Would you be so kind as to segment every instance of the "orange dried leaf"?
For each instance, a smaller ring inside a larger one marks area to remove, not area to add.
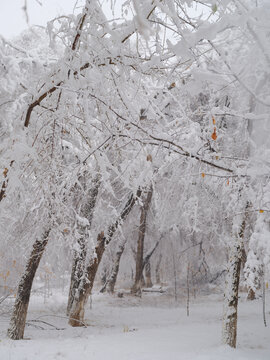
[[[229,178],[227,181],[227,185],[229,185]]]
[[[214,130],[211,136],[213,140],[216,140],[217,139],[216,128],[215,126],[214,129]]]
[[[205,173],[203,173],[200,175],[204,178],[205,177]]]
[[[216,124],[216,120],[215,120],[214,116],[212,116],[212,120],[214,125]]]
[[[259,212],[260,213],[264,213],[264,210],[260,209]]]

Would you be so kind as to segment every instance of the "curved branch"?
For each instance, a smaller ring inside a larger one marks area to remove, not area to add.
[[[29,105],[26,115],[24,125],[24,127],[28,127],[30,122],[31,115],[33,110],[36,106],[40,105],[40,102],[44,100],[46,98],[51,94],[56,91],[58,87],[62,85],[65,81],[66,80],[61,80],[58,84],[52,87],[41,95],[39,98]],[[85,22],[86,17],[88,13],[88,8],[86,4],[81,18],[78,24],[77,28],[77,32],[71,47],[71,50],[74,51],[76,50],[81,34],[81,31]],[[75,76],[80,72],[90,67],[92,65],[88,62],[83,65],[78,70],[74,72],[74,76]],[[125,43],[131,35],[132,36],[137,30],[136,28],[134,31],[124,38],[121,42],[121,43]],[[156,7],[155,5],[148,15],[147,18],[148,20],[149,18],[154,11]],[[115,64],[113,60],[109,58],[109,64]],[[98,66],[103,66],[106,64],[101,64]],[[70,72],[70,70],[69,69],[68,76]],[[88,0],[85,2],[88,3]]]

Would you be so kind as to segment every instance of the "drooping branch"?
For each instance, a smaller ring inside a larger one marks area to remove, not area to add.
[[[64,82],[65,81],[61,80],[55,85],[41,95],[40,95],[38,99],[36,100],[31,104],[29,106],[27,110],[26,116],[25,118],[24,127],[28,127],[30,122],[31,115],[33,110],[36,106],[40,105],[41,101],[42,101],[57,90]],[[76,30],[76,34],[71,46],[71,50],[74,51],[76,50],[78,45],[81,34],[82,29],[85,22],[86,17],[88,13],[88,6],[89,0],[86,0],[86,4],[83,11]]]
[[[59,87],[65,83],[65,80],[62,80],[57,83],[57,85],[52,86],[49,90],[45,91],[42,95],[40,95],[38,99],[31,103],[28,107],[24,123],[24,127],[28,127],[30,122],[31,115],[33,110],[36,106],[40,105],[41,102],[51,94],[55,92]],[[82,30],[84,24],[89,10],[88,7],[89,0],[86,0],[86,4],[78,24],[76,34],[73,42],[72,43],[71,50],[74,51],[76,50],[78,45]],[[90,62],[86,62],[85,64],[81,66],[78,70],[74,72],[74,76],[75,76],[80,72],[92,66]],[[122,39],[121,43],[124,43],[138,30],[136,29],[133,31],[123,39]],[[156,7],[157,6],[154,6],[149,13],[147,17],[148,20],[149,18],[154,11]],[[109,62],[109,64],[115,64],[115,63],[110,57]],[[99,66],[103,66],[106,64],[99,64]],[[70,70],[69,68],[68,75],[70,74]]]
[[[215,168],[231,173],[233,173],[233,170],[225,167],[221,165],[216,164],[186,150],[180,145],[170,140],[165,139],[151,134],[146,130],[136,123],[130,121],[115,110],[103,100],[98,97],[94,94],[90,94],[88,95],[97,100],[105,106],[115,115],[120,119],[139,130],[149,137],[149,140],[144,141],[140,139],[133,138],[127,135],[123,134],[117,134],[117,136],[122,137],[126,137],[139,142],[155,146],[159,146],[163,143],[168,144],[162,146],[168,149],[183,156],[194,159],[200,162]],[[157,143],[150,141],[152,140],[156,141]]]

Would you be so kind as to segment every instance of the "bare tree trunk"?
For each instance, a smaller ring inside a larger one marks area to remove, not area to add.
[[[85,272],[84,276],[81,280],[74,300],[72,306],[70,310],[69,319],[69,324],[74,327],[82,326],[84,319],[84,313],[85,305],[92,290],[96,274],[104,252],[106,247],[110,242],[112,238],[119,226],[127,217],[134,205],[137,198],[141,196],[141,192],[139,189],[135,197],[134,194],[131,194],[123,210],[118,218],[109,228],[106,236],[104,236],[104,232],[102,232],[98,235],[97,244],[95,248],[95,254],[90,260]]]
[[[119,270],[121,258],[124,251],[127,240],[126,238],[119,246],[117,251],[116,254],[113,266],[108,280],[102,289],[101,292],[103,292],[106,290],[108,291],[106,292],[113,294]]]
[[[149,260],[145,265],[145,279],[146,279],[145,283],[145,287],[147,288],[151,288],[153,285],[151,278],[151,265]]]
[[[142,286],[144,286],[148,288],[153,286],[151,278],[151,270],[150,259],[154,253],[158,246],[160,241],[160,238],[155,244],[153,247],[146,255],[143,262],[143,270],[145,267],[145,276],[146,280],[144,285],[143,283]]]
[[[162,254],[160,253],[156,266],[155,271],[156,279],[156,283],[159,284],[161,283],[160,270],[161,263],[162,259]]]
[[[90,229],[92,221],[98,193],[101,182],[100,181],[100,175],[98,174],[94,180],[93,185],[87,197],[85,205],[81,207],[81,215],[83,218],[88,220],[88,224],[82,221],[78,217],[77,222],[77,230],[80,235],[80,237],[77,241],[73,256],[73,260],[71,276],[69,294],[67,308],[67,315],[69,315],[70,310],[72,306],[78,288],[81,280],[85,273],[86,249],[89,229]]]
[[[239,233],[236,236],[236,240],[231,249],[229,263],[229,267],[227,276],[226,281],[226,289],[224,297],[224,303],[223,326],[223,342],[228,345],[234,348],[236,347],[237,333],[237,320],[238,300],[238,296],[240,276],[241,263],[243,254],[243,240],[246,223],[247,213],[246,213],[241,225]]]
[[[141,208],[140,222],[139,229],[139,233],[137,245],[136,261],[136,265],[135,282],[132,288],[131,289],[131,293],[134,294],[141,294],[142,283],[142,279],[144,262],[143,256],[144,252],[144,241],[146,229],[146,222],[147,214],[150,204],[152,196],[153,190],[152,185],[151,185],[143,204]]]
[[[44,232],[41,240],[36,240],[34,244],[29,258],[27,262],[25,270],[19,283],[17,294],[12,314],[8,331],[8,335],[10,339],[16,340],[23,339],[26,320],[27,313],[33,281],[38,267],[48,241],[50,230]]]
[[[114,264],[112,269],[111,274],[107,282],[103,288],[101,290],[102,293],[106,290],[110,293],[114,293],[114,290],[119,270],[120,262],[122,255],[124,251],[127,240],[125,239],[123,243],[119,245],[119,247],[116,253],[116,256]],[[148,273],[148,277],[147,279],[147,274],[145,274],[146,279],[145,283],[142,275],[142,286],[151,287],[153,286],[151,281],[151,269],[149,269],[150,273]],[[149,262],[150,258],[154,252],[157,247],[159,242],[157,242],[154,247],[146,256],[144,260],[144,263],[147,270],[147,265],[146,260],[150,264]]]
[[[255,294],[254,290],[250,287],[248,290],[247,300],[255,300],[256,297]]]

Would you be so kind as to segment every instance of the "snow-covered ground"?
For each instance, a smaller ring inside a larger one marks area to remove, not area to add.
[[[33,324],[26,327],[25,340],[17,341],[12,341],[6,338],[6,330],[8,326],[8,316],[2,315],[0,319],[0,360],[49,360],[53,359],[84,360],[199,360],[270,360],[270,334],[269,327],[264,327],[262,316],[262,308],[261,299],[250,302],[241,299],[239,309],[238,338],[238,346],[235,350],[221,345],[222,295],[215,295],[193,299],[190,306],[190,317],[186,316],[186,306],[184,300],[176,307],[172,299],[168,299],[166,295],[144,294],[142,298],[134,298],[127,295],[121,298],[101,294],[93,295],[92,309],[88,308],[86,314],[87,327],[81,328],[72,328],[68,326],[65,312],[66,296],[59,295],[55,297],[50,297],[44,305],[43,297],[33,296],[30,304],[28,320],[38,320],[47,322],[29,322]],[[270,326],[270,308],[268,304],[266,314]],[[61,330],[55,329],[46,323],[56,326]]]

